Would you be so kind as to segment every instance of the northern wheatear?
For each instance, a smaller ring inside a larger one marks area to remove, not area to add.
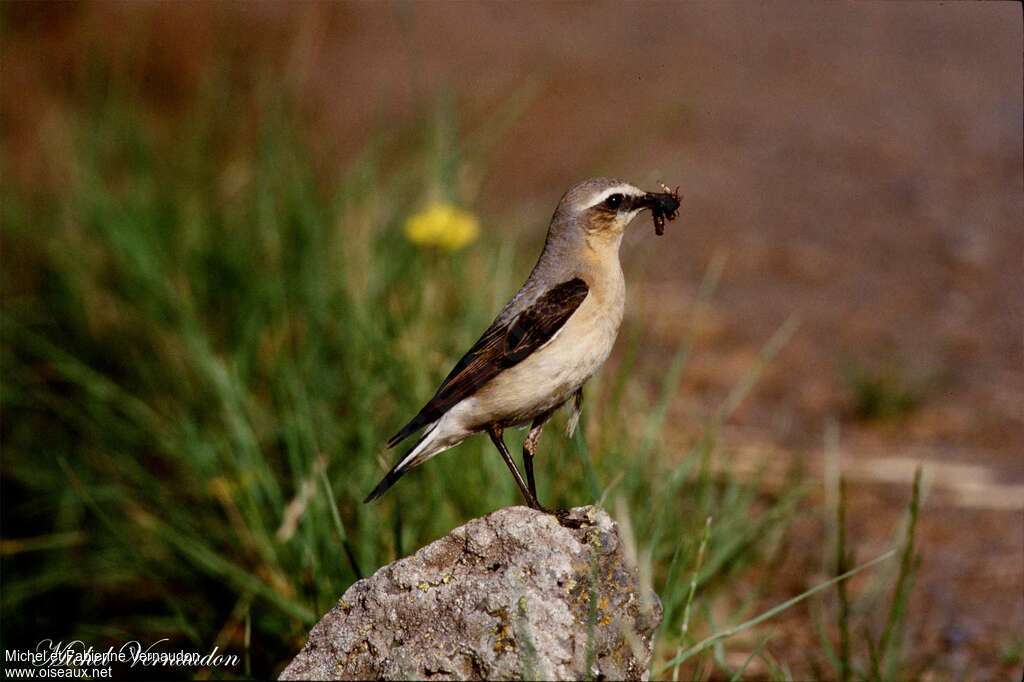
[[[526,282],[444,380],[432,399],[386,443],[391,448],[421,429],[423,433],[413,448],[394,466],[366,498],[367,503],[382,495],[406,472],[474,434],[486,431],[510,470],[530,507],[544,511],[537,498],[533,462],[542,428],[555,410],[573,398],[569,434],[575,426],[582,404],[582,386],[604,363],[614,344],[623,315],[626,288],[618,255],[625,227],[643,209],[651,209],[657,234],[661,234],[665,219],[675,219],[680,203],[678,192],[646,192],[620,180],[601,178],[575,184],[562,198],[552,218],[542,253]],[[525,482],[503,440],[504,428],[532,424],[523,446]]]

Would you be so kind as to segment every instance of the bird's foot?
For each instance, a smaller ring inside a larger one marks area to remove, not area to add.
[[[572,529],[579,529],[589,521],[585,517],[573,516],[571,509],[558,509],[550,513],[555,516],[561,526]]]
[[[576,529],[580,528],[588,523],[587,517],[573,516],[573,509],[567,509],[563,508],[557,509],[551,509],[541,505],[538,501],[534,500],[530,507],[538,511],[554,516],[561,526],[572,529]]]

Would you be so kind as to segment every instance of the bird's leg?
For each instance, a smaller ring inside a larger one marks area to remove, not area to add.
[[[528,488],[509,451],[503,439],[503,427],[491,424],[487,428],[488,434],[501,455],[513,476],[523,496],[531,508],[538,509],[541,507],[535,497]]]
[[[541,434],[544,426],[551,416],[554,410],[550,410],[538,416],[532,422],[530,431],[523,443],[523,459],[526,472],[529,490],[534,499],[538,501],[538,509],[544,509],[539,504],[539,500],[536,489],[534,471],[534,458]]]

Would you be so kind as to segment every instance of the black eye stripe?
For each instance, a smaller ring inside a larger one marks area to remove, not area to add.
[[[603,203],[604,207],[613,210],[619,210],[627,201],[627,197],[620,193],[614,193],[606,197]]]
[[[616,192],[607,195],[591,206],[592,209],[610,214],[627,213],[636,209],[636,204],[644,197],[622,192]]]

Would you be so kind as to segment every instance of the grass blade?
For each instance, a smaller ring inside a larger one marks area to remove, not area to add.
[[[893,549],[858,567],[822,583],[770,609],[755,617],[740,624],[714,634],[686,650],[662,666],[657,672],[661,673],[720,641],[733,636],[773,617],[789,608],[843,580],[847,579],[893,556],[897,550]]]

